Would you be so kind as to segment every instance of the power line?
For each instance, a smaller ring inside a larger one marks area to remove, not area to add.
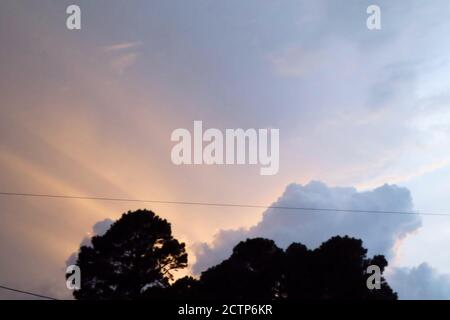
[[[51,297],[27,291],[17,289],[0,285],[0,289],[6,290],[23,294],[32,296],[49,300],[58,300],[58,299]]]
[[[393,211],[375,210],[344,209],[334,208],[299,207],[281,206],[270,206],[246,204],[226,203],[193,202],[183,201],[172,201],[158,200],[140,199],[118,198],[106,197],[84,196],[61,195],[47,194],[24,193],[0,192],[0,196],[34,197],[46,198],[63,199],[93,200],[100,201],[132,202],[145,203],[155,203],[166,204],[185,205],[202,206],[225,207],[254,208],[263,209],[272,209],[306,211],[333,212],[353,213],[386,214],[413,215],[436,216],[445,216],[450,217],[449,213],[416,212]]]

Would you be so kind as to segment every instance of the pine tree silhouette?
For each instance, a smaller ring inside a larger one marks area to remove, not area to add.
[[[84,246],[80,248],[77,263],[81,270],[81,289],[74,291],[74,298],[79,299],[139,299],[153,291],[160,291],[165,288],[169,287],[169,283],[173,278],[172,270],[187,267],[187,254],[185,250],[185,244],[179,242],[172,237],[170,224],[165,220],[160,218],[150,211],[146,210],[139,210],[123,214],[103,236],[96,236],[92,238],[92,247]]]

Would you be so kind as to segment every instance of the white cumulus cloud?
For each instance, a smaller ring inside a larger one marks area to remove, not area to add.
[[[287,210],[272,208],[264,212],[262,219],[259,223],[249,229],[229,230],[223,230],[217,233],[212,244],[201,243],[195,246],[197,261],[192,270],[197,273],[229,256],[232,248],[238,241],[254,237],[265,237],[275,240],[279,246],[286,247],[293,242],[300,242],[311,248],[317,247],[323,242],[336,235],[347,235],[362,239],[370,254],[384,254],[389,258],[395,255],[395,246],[398,241],[420,228],[421,224],[420,216],[415,215],[363,213],[305,210]],[[350,210],[390,211],[413,212],[412,198],[408,190],[394,185],[384,185],[371,191],[359,192],[354,188],[330,187],[320,182],[314,181],[306,185],[290,184],[282,195],[272,206],[277,207],[331,208]]]
[[[421,226],[421,219],[419,215],[337,212],[309,210],[287,210],[272,208],[265,211],[260,222],[248,229],[222,230],[217,233],[212,243],[202,243],[194,245],[194,251],[196,255],[196,262],[192,270],[197,274],[218,263],[229,256],[233,247],[240,241],[247,238],[262,237],[273,239],[280,246],[286,248],[291,242],[300,242],[311,248],[315,248],[334,235],[347,235],[362,239],[369,255],[384,254],[392,264],[386,275],[393,289],[398,292],[400,299],[450,299],[450,275],[441,274],[426,263],[416,267],[402,268],[392,266],[398,245],[410,234],[419,230]],[[412,198],[408,189],[392,185],[384,185],[373,190],[361,192],[351,187],[330,187],[320,182],[314,181],[305,185],[295,184],[288,185],[281,197],[271,206],[276,207],[333,208],[351,210],[414,212]]]

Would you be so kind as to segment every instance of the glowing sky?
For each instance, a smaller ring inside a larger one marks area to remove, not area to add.
[[[171,0],[139,1],[97,0],[93,1],[1,0],[0,8],[0,191],[210,202],[226,202],[271,205],[291,182],[306,184],[311,180],[320,180],[332,186],[353,186],[360,189],[370,189],[388,183],[407,187],[411,192],[415,210],[450,213],[449,187],[450,181],[450,42],[450,3],[445,0],[429,2],[414,0],[406,2],[376,1],[382,8],[382,31],[369,31],[366,27],[366,9],[373,1],[305,1]],[[70,296],[63,281],[65,261],[96,222],[106,218],[117,219],[123,211],[144,206],[138,204],[75,200],[0,197],[0,283],[63,297]],[[280,128],[280,170],[276,176],[259,176],[259,166],[174,166],[170,160],[170,133],[177,128],[192,128],[193,120],[202,120],[205,126],[215,128]],[[159,204],[145,206],[172,222],[175,236],[191,245],[198,242],[209,242],[219,230],[253,226],[261,219],[262,210],[170,205]],[[396,264],[414,267],[425,260],[442,273],[450,273],[450,257],[445,246],[450,240],[450,217],[423,217],[421,230],[403,241]],[[82,30],[70,31],[65,28],[66,6],[78,3],[82,11]],[[16,297],[0,291],[1,298]]]

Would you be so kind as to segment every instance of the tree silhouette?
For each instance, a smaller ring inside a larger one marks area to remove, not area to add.
[[[153,292],[157,293],[164,289],[169,287],[169,281],[173,279],[173,271],[187,266],[187,256],[184,243],[180,243],[172,237],[170,224],[165,220],[160,218],[150,211],[146,210],[139,210],[123,214],[103,236],[96,236],[92,238],[92,246],[81,246],[76,264],[81,268],[81,289],[74,291],[74,298],[79,299],[138,299],[144,296],[151,297]]]
[[[375,256],[371,259],[366,257],[367,251],[362,245],[362,241],[357,239],[337,236],[332,238],[325,242],[317,249],[310,251],[300,244],[291,244],[286,251],[286,296],[290,299],[382,299],[395,300],[397,296],[388,285],[384,278],[381,278],[381,288],[372,290],[367,287],[367,279],[370,275],[366,269],[371,265],[377,265],[382,273],[388,264],[384,256]]]
[[[314,268],[315,268],[310,258],[311,253],[307,248],[307,247],[299,243],[293,243],[286,249],[285,254],[284,267],[285,279],[283,290],[284,288],[284,297],[291,299],[307,299],[311,297],[311,293],[315,291],[316,281],[309,275],[315,272]]]
[[[147,210],[136,210],[122,215],[103,236],[92,237],[92,246],[81,246],[76,264],[81,268],[81,289],[74,291],[75,299],[255,299],[270,300],[325,299],[397,299],[397,296],[389,286],[385,279],[381,278],[381,289],[368,289],[367,280],[370,275],[367,270],[370,265],[377,265],[382,273],[387,265],[386,259],[379,255],[369,259],[360,239],[336,236],[323,243],[318,249],[311,250],[299,243],[293,243],[285,250],[280,249],[272,240],[262,238],[248,239],[236,245],[229,258],[203,272],[199,279],[184,277],[174,282],[173,271],[187,266],[187,256],[184,243],[180,243],[172,237],[170,223]]]
[[[387,265],[386,259],[382,256],[376,256],[372,259],[366,258],[367,249],[363,248],[361,240],[338,236],[330,239],[314,250],[308,250],[303,244],[293,243],[284,251],[276,246],[272,240],[259,238],[247,240],[238,244],[234,249],[230,258],[202,273],[196,288],[202,298],[249,299],[293,300],[300,299],[380,299],[395,300],[397,296],[382,277],[380,289],[372,290],[367,287],[367,267],[371,265],[377,265],[382,273]]]
[[[153,299],[157,298],[158,299],[184,300],[191,300],[204,299],[204,295],[200,287],[200,282],[196,279],[190,276],[186,276],[181,278],[174,282],[171,286],[164,289],[158,294],[155,292],[149,297]]]
[[[235,299],[271,299],[279,294],[281,281],[283,257],[283,251],[275,245],[273,241],[268,239],[256,238],[239,243],[234,249],[230,258],[202,273],[200,280],[200,290],[203,297],[214,299],[220,298]]]

